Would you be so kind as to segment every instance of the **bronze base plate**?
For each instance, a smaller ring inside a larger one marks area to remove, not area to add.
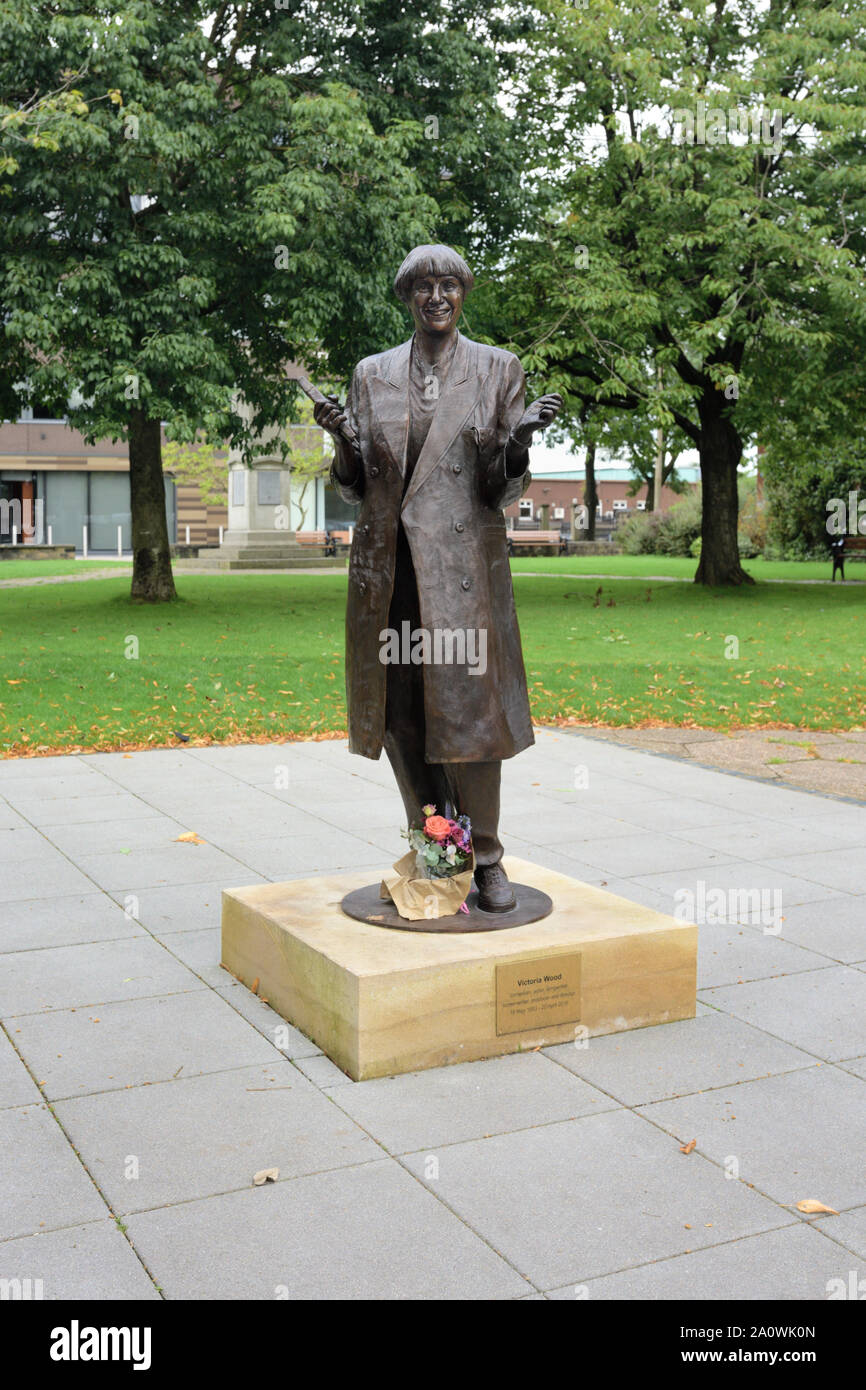
[[[553,911],[553,901],[547,894],[528,885],[517,883],[511,883],[517,906],[503,913],[489,913],[478,908],[478,891],[473,887],[466,901],[469,914],[458,913],[437,919],[413,921],[401,917],[392,901],[380,898],[380,884],[376,883],[350,892],[340,901],[343,912],[351,918],[374,925],[402,930],[429,933],[452,933],[457,934],[500,930],[529,924],[547,917]]]

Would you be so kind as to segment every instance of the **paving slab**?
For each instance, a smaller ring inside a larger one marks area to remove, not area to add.
[[[87,794],[48,798],[23,796],[17,800],[17,808],[25,819],[37,828],[44,829],[115,820],[126,822],[133,819],[146,819],[158,816],[159,812],[147,802],[129,792],[111,789],[93,797]]]
[[[232,1009],[228,1002],[209,990],[105,1004],[95,1007],[21,1016],[8,1026],[17,1047],[40,1082],[48,1100],[101,1091],[121,1089],[276,1060],[275,1048]]]
[[[91,799],[115,795],[118,790],[118,784],[96,772],[80,768],[75,770],[67,766],[56,772],[46,775],[41,767],[34,774],[29,768],[17,767],[16,775],[7,777],[0,782],[3,797],[15,809],[19,809],[19,803],[38,801],[44,803],[51,800],[77,797]],[[0,769],[7,770],[8,764],[0,764]],[[42,763],[41,759],[29,760]]]
[[[713,1006],[760,1027],[770,1033],[825,1060],[835,1060],[863,1055],[866,1050],[866,977],[855,968],[827,964],[823,969],[793,974],[789,976],[700,991],[701,998]]]
[[[866,1205],[840,1213],[829,1228],[836,1240],[862,1260],[866,1262]],[[857,1271],[859,1286],[859,1302],[866,1294],[866,1269],[860,1267]]]
[[[185,824],[163,815],[153,815],[146,817],[122,818],[112,817],[97,821],[81,822],[71,825],[45,826],[42,831],[44,839],[72,858],[79,859],[93,855],[127,853],[131,851],[169,846],[189,829]]]
[[[35,899],[25,902],[0,903],[0,953],[13,952],[50,947],[120,939],[144,935],[143,928],[123,911],[120,905],[101,892],[96,891],[82,895]]]
[[[356,1083],[334,1096],[337,1103],[390,1152],[396,1154],[454,1143],[614,1109],[618,1102],[558,1067],[540,1053],[512,1055],[443,1068]]]
[[[758,860],[767,861],[781,856],[790,857],[792,870],[799,873],[793,856],[821,851],[825,856],[834,854],[838,849],[838,842],[830,830],[822,831],[819,822],[810,828],[802,827],[795,828],[785,823],[750,816],[746,825],[740,823],[722,826],[682,828],[676,834],[687,842],[712,848],[739,860]]]
[[[730,924],[702,923],[699,928],[698,988],[702,990],[722,985],[736,984],[824,967],[828,962],[827,957],[789,941],[785,937],[752,925],[735,922]],[[821,904],[807,909],[814,914],[826,905]],[[780,923],[782,933],[786,932],[787,916]]]
[[[234,1300],[467,1301],[516,1298],[533,1289],[512,1267],[391,1159],[134,1215],[128,1221],[129,1237],[169,1299]]]
[[[71,1140],[116,1213],[123,1214],[251,1186],[254,1173],[276,1166],[282,1180],[379,1159],[383,1151],[290,1063],[275,1057],[273,1063],[59,1101],[55,1109]],[[138,1177],[133,1181],[126,1176],[130,1155],[138,1161]]]
[[[33,1079],[14,1047],[4,1032],[0,1029],[0,1108],[18,1107],[41,1102],[42,1096]]]
[[[752,1183],[796,1216],[795,1203],[804,1199],[816,1199],[838,1210],[866,1202],[866,1171],[862,1160],[866,1145],[866,1082],[835,1067],[822,1065],[646,1106],[640,1112],[669,1131],[680,1144],[697,1138],[696,1154],[706,1155],[722,1166],[733,1158],[741,1181]]]
[[[50,847],[40,832],[27,824],[12,828],[0,828],[0,876],[4,877],[8,868],[20,860],[37,858],[45,849]]]
[[[630,834],[584,839],[572,843],[575,856],[607,873],[630,877],[676,870],[681,873],[702,869],[707,869],[733,862],[730,856],[703,846],[689,844],[685,841],[674,837],[642,830]],[[549,846],[567,854],[571,852],[564,838]]]
[[[631,1111],[619,1110],[437,1149],[435,1167],[424,1152],[402,1160],[431,1190],[540,1289],[581,1281],[650,1259],[661,1258],[787,1224],[791,1220],[776,1205],[740,1183],[727,1181],[719,1168],[694,1153],[684,1158],[675,1142]]]
[[[217,925],[195,931],[175,933],[166,938],[166,948],[202,980],[214,988],[224,985],[226,981],[226,972],[221,965],[221,928]]]
[[[188,884],[196,882],[211,882],[219,878],[230,881],[245,872],[246,864],[211,845],[191,842],[166,843],[158,848],[132,850],[127,855],[120,852],[88,854],[81,855],[77,861],[85,874],[98,886],[116,895],[171,884]]]
[[[738,1083],[753,1078],[815,1065],[815,1058],[735,1019],[713,1012],[662,1026],[583,1040],[585,1045],[566,1044],[544,1050],[547,1056],[626,1106],[637,1106],[651,1101]]]
[[[58,777],[89,776],[93,771],[80,756],[71,754],[26,758],[7,758],[0,760],[0,790],[6,784],[25,778],[31,781],[48,781]]]
[[[77,1303],[86,1300],[160,1301],[160,1294],[127,1240],[112,1220],[100,1220],[93,1223],[0,1242],[0,1279],[31,1280],[31,1290],[38,1279],[40,1297],[46,1301],[67,1300]]]
[[[27,820],[18,813],[11,805],[0,797],[0,825],[3,829],[16,828],[20,828],[27,825]]]
[[[552,846],[571,844],[579,854],[581,841],[603,837],[635,836],[641,833],[641,827],[629,820],[608,815],[575,805],[556,806],[549,803],[538,805],[538,797],[532,802],[526,803],[522,809],[516,803],[501,819],[501,832],[524,839],[529,829],[533,842]],[[531,823],[526,822],[527,813],[531,814]]]
[[[54,1118],[45,1105],[27,1105],[23,1107],[0,1110],[0,1171],[4,1174],[0,1187],[0,1241],[13,1237],[102,1219],[108,1214],[106,1205]]]
[[[232,885],[223,881],[171,885],[164,887],[139,889],[134,895],[119,893],[112,896],[121,904],[129,897],[134,897],[134,919],[160,939],[178,932],[196,931],[211,927],[220,920],[222,890]],[[248,885],[267,881],[252,871],[238,868],[237,884]]]
[[[6,863],[0,876],[0,904],[25,900],[75,896],[94,891],[96,885],[85,873],[44,841],[39,851]]]
[[[820,953],[840,963],[849,963],[866,957],[866,896],[846,895],[814,904],[792,906],[786,910],[781,931],[785,940],[809,949],[811,953]]]
[[[847,1278],[846,1252],[815,1227],[799,1224],[638,1267],[548,1292],[545,1297],[553,1301],[575,1300],[683,1300],[687,1301],[826,1300],[834,1279]],[[702,1349],[710,1344],[702,1340],[694,1344]]]
[[[256,872],[275,882],[334,869],[381,865],[382,854],[372,845],[353,835],[331,830],[322,823],[317,833],[294,837],[238,841],[232,851],[236,858]]]
[[[853,894],[866,894],[866,842],[856,847],[835,848],[832,853],[804,853],[794,857],[787,855],[778,858],[768,857],[767,862],[771,868],[777,868],[783,872],[790,872],[816,883],[838,891]]]
[[[146,936],[136,938],[18,952],[5,954],[0,975],[0,1016],[6,1019],[50,1009],[60,1009],[204,988],[202,982],[159,944]]]
[[[728,920],[748,920],[752,917],[761,918],[765,911],[764,902],[780,903],[782,913],[799,904],[824,902],[843,895],[844,891],[820,885],[806,878],[757,861],[730,860],[726,863],[685,870],[677,873],[668,871],[636,874],[637,882],[661,893],[674,903],[688,894],[694,900],[706,899],[716,889],[732,894]],[[763,892],[767,896],[756,909],[747,906],[754,896]],[[742,909],[737,905],[742,902],[747,905]]]

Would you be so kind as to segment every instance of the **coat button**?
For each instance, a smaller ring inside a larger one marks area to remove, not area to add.
[[[462,464],[458,463],[452,464],[452,472],[455,474],[460,474],[462,471]]]
[[[465,528],[463,522],[456,522],[455,525],[455,531],[459,533],[463,533]]]
[[[471,583],[468,578],[464,578],[461,582],[461,588],[464,590],[469,590],[471,587]]]
[[[371,466],[369,470],[369,475],[372,477],[377,477],[379,474],[379,468],[376,466]]]

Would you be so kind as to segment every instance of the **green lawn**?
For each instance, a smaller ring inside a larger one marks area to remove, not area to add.
[[[319,735],[344,730],[343,629],[346,575],[178,576],[179,602],[155,608],[129,603],[129,578],[3,591],[0,601],[0,740],[4,753],[173,743],[179,731],[195,742]],[[714,592],[690,585],[516,577],[515,584],[534,716],[541,721],[564,719],[612,724],[699,724],[721,728],[766,725],[846,729],[866,723],[866,592],[858,586],[815,587],[777,584]]]
[[[603,555],[558,557],[552,555],[548,557],[516,557],[511,561],[514,573],[595,574],[636,577],[656,576],[693,581],[698,562],[691,558],[652,556]],[[743,567],[759,582],[766,580],[784,580],[789,581],[812,580],[830,581],[832,576],[831,561],[767,561],[759,558],[743,561]],[[866,562],[849,562],[846,571],[847,580],[866,581]]]
[[[124,564],[130,569],[131,561],[122,562],[110,559],[99,560],[11,560],[0,562],[0,580],[7,579],[60,577],[76,573],[111,569],[116,565],[122,569]]]

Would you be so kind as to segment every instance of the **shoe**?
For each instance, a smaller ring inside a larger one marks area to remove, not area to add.
[[[499,862],[489,865],[476,867],[474,874],[478,895],[477,905],[480,910],[492,913],[507,912],[516,906],[516,899],[506,874]]]

